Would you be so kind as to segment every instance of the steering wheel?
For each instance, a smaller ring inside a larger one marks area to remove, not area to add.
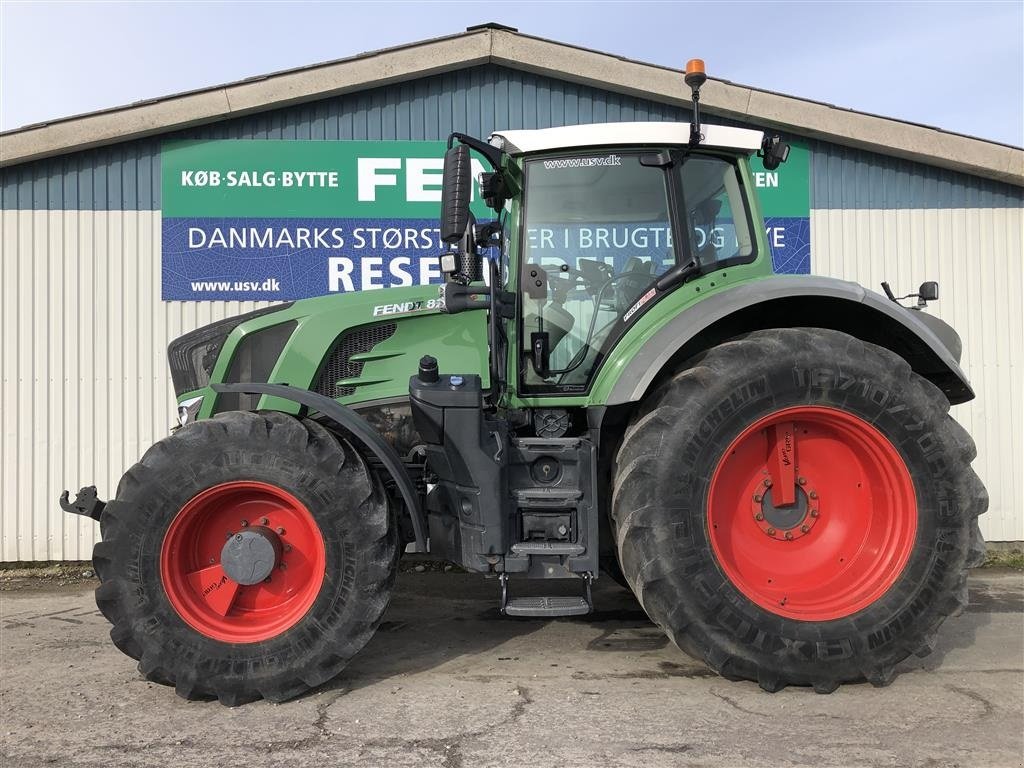
[[[567,264],[562,265],[560,272],[566,274],[565,285],[561,286],[561,297],[564,301],[565,293],[578,281],[582,281],[590,295],[598,297],[600,301],[599,311],[611,311],[621,316],[629,309],[642,292],[653,280],[654,263],[645,262],[637,257],[630,257],[622,273],[616,274],[614,268],[603,261],[592,259],[578,258],[576,270]],[[555,288],[556,296],[560,289]],[[550,282],[554,286],[555,280]]]
[[[577,273],[582,280],[586,283],[592,294],[596,294],[600,287],[607,283],[614,275],[614,269],[604,262],[592,259],[578,258],[577,260],[578,268]]]

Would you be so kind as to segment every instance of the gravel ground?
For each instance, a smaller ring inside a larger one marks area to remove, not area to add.
[[[972,578],[972,608],[944,626],[935,655],[906,661],[903,674],[887,689],[852,684],[827,697],[799,688],[768,695],[751,683],[728,683],[679,651],[647,619],[631,595],[604,578],[595,587],[597,612],[588,617],[551,621],[502,619],[496,612],[497,582],[482,577],[408,565],[379,633],[338,680],[283,706],[261,702],[236,709],[178,699],[171,689],[146,682],[109,641],[106,621],[96,612],[88,576],[0,580],[0,766],[243,766],[520,766],[797,766],[1019,766],[1024,764],[1024,577],[1018,572],[980,571]]]

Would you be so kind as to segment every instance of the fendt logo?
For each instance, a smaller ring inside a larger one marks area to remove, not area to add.
[[[441,308],[441,299],[430,299],[428,300],[410,301],[406,302],[391,304],[378,305],[374,307],[372,313],[374,317],[401,314],[405,314],[423,310],[436,310]]]

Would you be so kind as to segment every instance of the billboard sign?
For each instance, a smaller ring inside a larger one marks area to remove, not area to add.
[[[397,142],[254,140],[170,141],[162,146],[162,296],[164,300],[289,300],[341,292],[440,282],[437,256],[444,248],[439,239],[438,223],[444,141]],[[775,172],[764,172],[755,159],[755,183],[760,193],[777,270],[809,273],[809,197],[807,191],[807,149],[795,147],[788,163]],[[481,221],[493,217],[474,188],[474,212]],[[474,160],[474,177],[486,168],[482,160]]]
[[[765,171],[760,159],[755,156],[751,158],[751,168],[765,223],[767,239],[772,251],[774,272],[781,274],[809,274],[811,270],[810,207],[809,174],[810,152],[806,145],[793,142],[787,162],[772,171]]]

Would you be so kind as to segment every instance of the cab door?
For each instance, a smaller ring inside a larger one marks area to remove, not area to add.
[[[673,194],[665,163],[653,159],[668,154],[619,150],[535,159],[525,163],[523,230],[520,257],[520,357],[519,388],[523,394],[575,394],[586,390],[605,350],[630,310],[657,277],[676,265],[678,256],[674,238]]]

